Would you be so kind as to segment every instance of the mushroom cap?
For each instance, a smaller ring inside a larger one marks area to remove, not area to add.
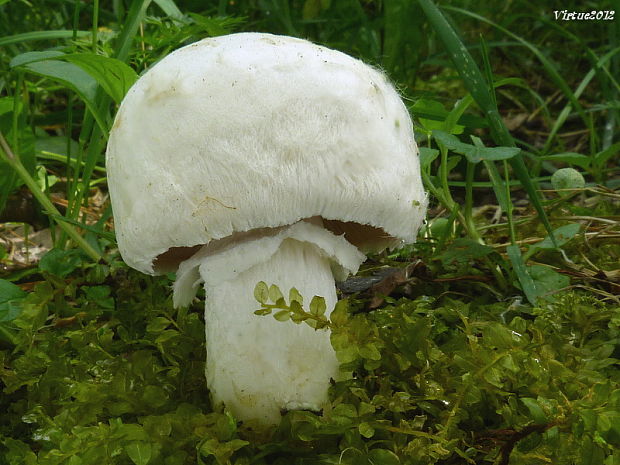
[[[175,51],[156,64],[137,81],[123,100],[111,131],[107,151],[108,180],[120,253],[129,265],[145,273],[154,274],[172,270],[204,244],[216,240],[292,224],[304,218],[321,216],[327,229],[344,236],[366,253],[413,242],[425,215],[427,199],[421,181],[418,152],[408,111],[393,86],[381,72],[343,53],[295,38],[259,33],[242,33],[205,39]]]

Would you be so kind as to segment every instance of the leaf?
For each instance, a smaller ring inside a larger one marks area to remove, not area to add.
[[[434,100],[426,99],[422,98],[417,100],[411,108],[412,113],[418,118],[421,124],[426,130],[431,131],[437,129],[446,130],[446,120],[449,114],[441,102]],[[458,134],[463,132],[464,127],[459,125],[455,125],[451,132]]]
[[[558,228],[553,231],[556,240],[556,244],[555,246],[549,235],[541,241],[530,246],[528,252],[543,249],[555,249],[556,247],[561,247],[575,237],[580,230],[581,226],[577,223],[571,223]]]
[[[54,30],[48,30],[44,31],[35,31],[7,36],[0,38],[0,46],[5,46],[14,43],[22,44],[29,41],[31,41],[61,39],[69,39],[73,38],[74,34],[78,37],[84,37],[90,35],[90,31],[55,30]],[[6,3],[6,0],[0,3]]]
[[[272,284],[269,288],[268,293],[269,296],[269,300],[277,304],[280,299],[284,299],[283,295],[278,286],[274,284]]]
[[[103,132],[107,133],[107,125],[104,115],[99,112],[95,99],[98,85],[96,80],[81,68],[75,64],[54,59],[47,59],[40,61],[30,61],[22,65],[17,65],[34,74],[51,79],[56,82],[58,82],[77,93],[91,112]],[[16,63],[21,63],[18,59]]]
[[[531,416],[535,423],[543,424],[548,422],[548,418],[541,407],[536,400],[536,399],[525,397],[524,398],[520,398],[521,402],[527,407],[529,411]]]
[[[261,281],[256,284],[254,291],[254,297],[259,303],[264,304],[268,302],[269,298],[269,289],[266,283]]]
[[[562,153],[544,156],[540,157],[540,160],[555,162],[559,162],[571,164],[585,169],[589,167],[592,161],[592,158],[582,154],[571,152],[565,152],[567,153]]]
[[[282,310],[277,312],[273,315],[276,320],[282,322],[287,321],[290,319],[291,315],[289,310]]]
[[[334,309],[330,315],[330,320],[333,325],[340,326],[344,325],[348,320],[348,299],[344,299],[337,302]]]
[[[529,274],[522,257],[520,249],[518,245],[509,245],[507,248],[507,253],[520,284],[528,300],[532,305],[536,305],[539,295],[539,291],[536,286],[534,281]]]
[[[185,18],[183,14],[176,4],[175,4],[174,0],[154,0],[155,3],[165,12],[168,17],[184,22]]]
[[[52,59],[65,55],[60,51],[50,50],[48,51],[36,51],[26,52],[16,56],[11,59],[9,65],[12,68],[40,61]]]
[[[82,261],[79,256],[79,252],[75,249],[69,250],[64,250],[53,248],[43,256],[39,263],[39,269],[61,278],[68,276],[71,273],[78,267],[79,267]]]
[[[369,343],[364,345],[359,348],[359,353],[363,358],[373,360],[380,360],[381,356],[380,352],[374,343]]]
[[[370,424],[366,422],[363,422],[359,424],[358,429],[361,435],[366,438],[370,438],[374,436],[375,430]]]
[[[6,303],[12,300],[20,299],[26,296],[28,294],[18,286],[4,279],[0,279],[0,309],[2,308],[1,305]]]
[[[569,277],[555,271],[549,267],[541,265],[528,266],[528,271],[534,282],[539,296],[557,291],[566,287],[571,283]]]
[[[469,162],[476,164],[482,161],[493,161],[511,159],[520,153],[520,149],[515,147],[495,147],[491,148],[463,143],[455,136],[439,130],[433,130],[433,137],[444,145],[449,149],[457,153],[465,156]]]
[[[114,58],[107,57],[90,53],[73,54],[65,55],[59,58],[76,65],[86,72],[99,83],[104,90],[116,103],[120,103],[129,89],[137,79],[138,77],[135,71],[123,62]]]
[[[439,150],[431,148],[425,147],[419,147],[420,164],[423,169],[428,167],[439,155]]]
[[[373,449],[369,451],[368,456],[369,461],[374,465],[399,465],[401,462],[397,455],[393,452],[387,449]]]
[[[295,301],[299,303],[301,305],[303,305],[303,297],[295,287],[294,287],[290,289],[289,294],[289,303],[291,304]]]
[[[494,251],[492,247],[484,245],[470,239],[460,238],[450,244],[446,250],[439,257],[444,265],[448,265],[454,262],[466,263],[471,260],[481,258],[488,255]]]
[[[314,296],[311,301],[309,309],[311,314],[318,316],[324,315],[326,311],[326,303],[324,298],[320,296]]]
[[[135,465],[147,465],[151,459],[152,455],[152,447],[150,443],[141,441],[137,441],[129,444],[124,447],[128,455]]]

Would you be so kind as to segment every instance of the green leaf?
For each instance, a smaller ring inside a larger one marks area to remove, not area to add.
[[[96,103],[97,81],[80,67],[72,63],[61,61],[57,59],[47,59],[40,61],[31,61],[23,65],[15,65],[23,68],[29,72],[52,80],[58,82],[77,93],[84,102],[93,115],[99,126],[104,133],[107,133],[107,126],[105,117],[99,110]]]
[[[138,77],[135,71],[123,62],[117,59],[89,53],[80,53],[76,54],[62,55],[61,59],[67,61],[76,65],[86,72],[100,84],[104,90],[116,103],[120,103],[129,89],[137,79]]]
[[[520,153],[520,149],[515,147],[495,147],[491,148],[463,143],[455,136],[439,130],[433,130],[433,137],[451,150],[466,157],[468,161],[475,164],[484,161],[493,161],[511,159]]]
[[[420,159],[420,163],[422,168],[424,169],[428,167],[439,155],[439,150],[426,147],[419,147]]]
[[[548,422],[548,418],[541,407],[538,403],[536,399],[524,397],[520,399],[523,404],[527,407],[534,422],[539,424],[543,424]]]
[[[27,52],[17,55],[10,60],[9,66],[12,68],[26,65],[32,63],[56,58],[65,55],[62,51],[50,50],[48,51],[33,51]]]
[[[375,430],[370,424],[366,422],[362,422],[358,427],[358,429],[361,435],[366,438],[370,438],[374,436]]]
[[[541,265],[528,266],[528,271],[535,284],[539,296],[557,291],[566,287],[571,283],[569,277],[559,273],[549,267]]]
[[[446,120],[449,116],[449,112],[445,108],[441,102],[434,100],[426,99],[422,98],[417,100],[411,108],[411,112],[418,118],[421,124],[428,132],[436,129],[446,130]],[[457,134],[459,134],[463,132],[464,127],[459,125],[454,125],[451,132]],[[480,121],[478,121],[474,126],[478,125]]]
[[[276,320],[281,322],[288,321],[291,317],[290,311],[288,310],[282,310],[277,312],[273,315]]]
[[[592,158],[582,154],[571,152],[565,152],[567,153],[552,154],[554,155],[541,156],[540,159],[545,161],[566,163],[581,167],[581,168],[585,169],[589,167],[592,161]]]
[[[253,313],[256,315],[260,316],[269,315],[272,313],[272,309],[270,308],[265,308],[263,309],[255,310]]]
[[[173,0],[153,0],[169,17],[180,21],[184,21],[185,19],[184,15],[178,7]]]
[[[74,31],[70,30],[47,30],[45,31],[36,31],[6,36],[0,38],[0,46],[4,46],[15,43],[20,44],[30,41],[64,39],[73,39]],[[89,31],[75,31],[76,37],[84,37],[92,33]]]
[[[147,465],[150,461],[152,457],[152,447],[150,443],[141,441],[137,441],[129,444],[124,447],[128,455],[135,465]]]
[[[166,404],[169,397],[166,391],[162,388],[158,386],[154,385],[146,386],[142,395],[142,399],[149,407],[154,408],[158,408]]]
[[[269,289],[266,283],[261,281],[256,284],[254,291],[254,297],[259,303],[264,304],[268,302],[269,298]]]
[[[439,257],[444,265],[448,265],[454,262],[466,263],[472,260],[482,258],[494,252],[494,248],[479,243],[470,239],[460,238],[452,242],[444,252],[439,255]]]
[[[401,462],[397,455],[393,452],[387,449],[373,449],[369,451],[368,456],[369,461],[374,465],[399,465]]]
[[[359,353],[363,358],[371,360],[381,360],[381,354],[376,345],[372,343],[369,343],[364,345],[359,348]]]
[[[280,299],[284,299],[283,295],[281,291],[277,285],[273,284],[269,287],[268,293],[270,301],[271,301],[277,304]]]
[[[1,305],[6,303],[12,300],[20,299],[26,296],[28,294],[18,286],[4,279],[0,279],[0,308],[2,308]]]
[[[576,236],[580,230],[581,226],[577,223],[571,223],[558,228],[553,231],[556,240],[556,244],[555,246],[549,235],[541,241],[530,246],[528,252],[543,249],[554,249],[562,246],[568,242]]]
[[[311,314],[318,316],[324,315],[326,311],[326,303],[324,298],[320,296],[314,296],[311,301],[309,309]]]
[[[348,320],[348,299],[342,299],[337,302],[334,309],[330,315],[330,319],[333,324],[337,326],[343,326]]]
[[[507,248],[507,253],[520,284],[528,300],[532,305],[536,305],[539,295],[539,291],[536,286],[534,281],[528,272],[522,257],[520,249],[518,245],[509,245]]]
[[[297,300],[292,300],[289,307],[291,312],[295,314],[302,315],[304,314],[303,308],[301,303]]]
[[[69,250],[63,250],[55,248],[52,249],[43,256],[39,263],[39,269],[59,277],[63,278],[67,276],[77,268],[79,267],[82,261],[79,255],[79,251],[75,249]]]
[[[297,302],[301,305],[303,305],[303,297],[295,287],[294,287],[290,289],[289,294],[289,303],[292,304],[292,302],[296,301]]]

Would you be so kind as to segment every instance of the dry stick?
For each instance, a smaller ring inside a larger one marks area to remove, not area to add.
[[[48,214],[63,218],[63,217],[43,191],[39,187],[36,182],[24,167],[19,158],[11,149],[4,136],[0,130],[0,157],[10,165],[16,172]],[[69,224],[60,220],[58,224],[77,245],[94,260],[99,262],[103,257]]]

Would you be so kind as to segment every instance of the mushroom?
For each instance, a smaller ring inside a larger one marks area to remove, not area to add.
[[[259,33],[241,33],[202,40],[171,53],[146,72],[128,92],[117,113],[107,148],[107,173],[120,253],[128,265],[149,275],[177,271],[173,299],[175,307],[189,305],[202,281],[206,291],[205,315],[207,350],[206,378],[214,404],[224,404],[239,420],[254,420],[265,425],[278,424],[283,410],[298,409],[320,410],[328,401],[329,380],[338,378],[338,363],[327,330],[315,330],[307,325],[285,324],[253,314],[259,306],[252,293],[258,281],[275,284],[284,291],[294,287],[308,299],[316,295],[324,297],[329,310],[337,304],[335,281],[356,273],[366,254],[413,243],[425,215],[427,201],[421,180],[418,154],[409,113],[392,85],[381,72],[345,54],[295,38]]]

